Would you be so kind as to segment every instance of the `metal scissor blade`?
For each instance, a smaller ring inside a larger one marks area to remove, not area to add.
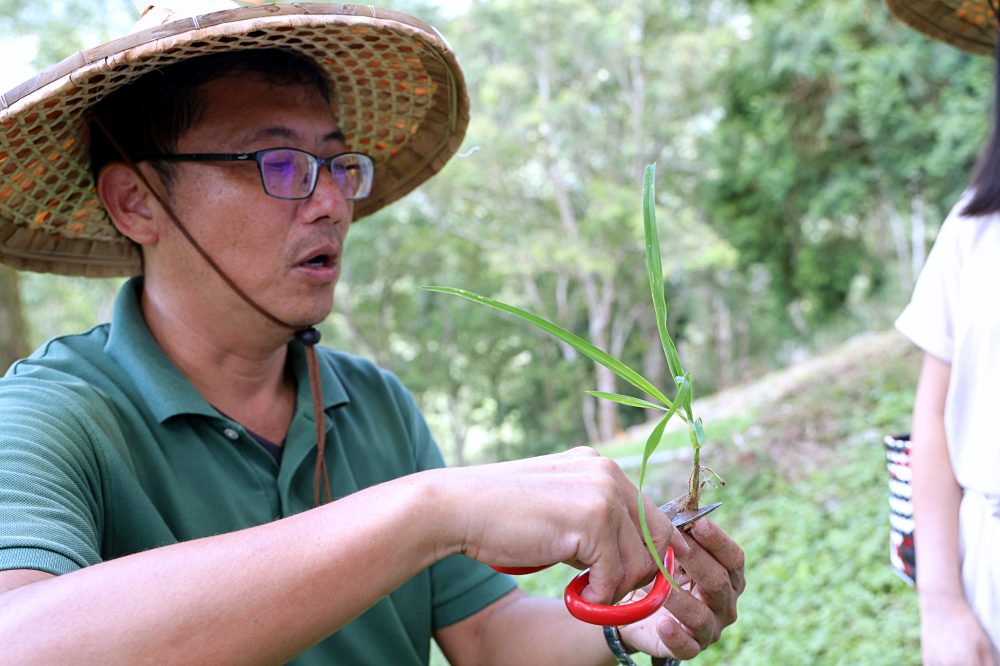
[[[682,528],[687,526],[710,513],[721,506],[722,502],[716,502],[690,511],[684,511],[678,512],[671,516],[671,521],[676,528]],[[663,512],[669,515],[669,511]]]

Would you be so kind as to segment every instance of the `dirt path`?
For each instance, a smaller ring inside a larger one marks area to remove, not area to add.
[[[762,410],[779,403],[783,398],[803,391],[819,382],[827,381],[844,370],[907,348],[911,343],[894,330],[885,332],[854,337],[831,351],[785,369],[769,373],[757,381],[730,388],[695,401],[693,411],[707,423],[715,422]],[[663,462],[691,457],[689,448],[655,453],[651,461]],[[628,429],[627,438],[635,440],[646,439],[656,423],[644,423]],[[618,461],[626,468],[640,465],[642,457],[636,456]],[[684,423],[677,418],[669,424],[668,431],[683,428]]]

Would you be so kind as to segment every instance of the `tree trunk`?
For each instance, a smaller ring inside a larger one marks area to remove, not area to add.
[[[583,393],[581,397],[581,411],[587,439],[588,443],[596,443],[600,442],[601,438],[595,413],[595,403],[599,400],[588,394]]]
[[[577,275],[584,297],[587,312],[590,341],[599,348],[607,350],[610,342],[610,321],[611,307],[614,300],[615,288],[613,277],[608,277],[601,286],[596,276],[585,269],[580,269]],[[548,173],[560,221],[570,240],[581,247],[579,225],[564,182],[556,167],[550,163]],[[615,404],[601,399],[597,406],[598,433],[600,441],[608,441],[614,437],[618,429],[617,408]],[[598,391],[615,392],[615,383],[614,374],[602,365],[595,363],[595,380]]]
[[[735,379],[733,364],[733,341],[734,335],[732,317],[725,295],[728,291],[728,277],[720,271],[717,283],[713,285],[709,298],[713,304],[712,310],[713,314],[715,343],[714,348],[717,368],[716,383],[717,387],[721,388],[732,384]]]
[[[644,342],[642,359],[643,375],[656,386],[670,394],[674,386],[673,381],[669,375],[662,345],[659,335],[659,331],[654,316],[641,319],[640,333]],[[657,411],[648,411],[648,418],[653,421],[657,420]],[[648,394],[644,397],[650,401],[656,402],[656,398]]]
[[[598,433],[601,443],[610,441],[617,435],[618,426],[617,404],[608,400],[601,399],[597,401],[598,411]],[[595,376],[597,383],[597,390],[609,393],[616,393],[616,383],[614,373],[602,365],[595,364]]]
[[[911,274],[914,284],[922,269],[926,256],[926,239],[924,205],[921,188],[918,181],[913,184],[911,200]]]
[[[29,352],[26,325],[22,310],[19,294],[18,282],[18,275],[15,270],[4,266],[0,266],[0,367],[5,371],[15,360],[25,357]]]
[[[462,466],[467,465],[466,450],[466,445],[468,437],[467,416],[462,413],[461,401],[457,395],[449,394],[447,398],[447,411],[452,441],[452,449],[455,465]]]
[[[908,242],[906,225],[904,220],[890,198],[888,196],[882,206],[889,230],[901,275],[912,279],[912,268],[913,264],[911,248],[912,241]]]

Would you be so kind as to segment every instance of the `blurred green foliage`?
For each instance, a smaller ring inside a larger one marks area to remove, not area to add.
[[[473,307],[418,291],[420,283],[463,286],[539,312],[608,347],[652,378],[661,372],[655,322],[648,315],[639,205],[641,168],[658,162],[658,202],[673,330],[682,354],[699,378],[698,395],[751,379],[861,331],[886,328],[905,302],[911,282],[913,211],[922,204],[929,228],[915,243],[926,247],[945,212],[963,187],[986,130],[991,95],[990,64],[928,40],[891,20],[879,0],[719,0],[708,2],[474,0],[448,12],[427,1],[391,3],[439,25],[463,60],[472,100],[472,123],[459,155],[423,189],[354,227],[334,314],[323,326],[326,341],[378,360],[411,386],[451,462],[473,462],[556,450],[602,435],[596,406],[578,387],[598,387],[593,367],[547,338]],[[915,595],[889,572],[882,434],[907,429],[917,359],[898,355],[874,359],[757,412],[708,425],[710,463],[730,481],[718,519],[746,548],[750,583],[736,624],[697,663],[909,664],[918,662]],[[0,0],[0,28],[6,35],[38,37],[37,64],[48,64],[128,28],[132,11],[125,2]],[[19,284],[32,344],[106,320],[118,281],[88,281],[23,273]],[[526,579],[524,587],[557,596],[571,573],[560,567]],[[609,453],[624,457],[641,451],[641,443],[608,445]],[[635,424],[638,409],[615,411],[617,429]],[[684,466],[672,464],[657,472],[670,479]]]
[[[920,664],[917,593],[893,574],[888,561],[888,487],[882,436],[907,431],[920,356],[900,338],[892,345],[875,348],[843,347],[841,362],[802,380],[791,395],[757,406],[738,429],[711,436],[706,455],[727,472],[727,488],[709,493],[705,501],[723,500],[723,506],[711,517],[745,548],[748,586],[739,603],[739,620],[725,631],[720,642],[689,663],[763,666],[798,664],[889,666]],[[519,578],[522,588],[531,593],[558,599],[575,572],[564,565]],[[665,488],[655,499],[662,501],[673,494],[669,487],[683,487],[683,466],[668,465],[655,468],[650,475],[662,477]],[[737,437],[744,443],[738,449],[724,443]]]
[[[882,436],[907,431],[920,358],[902,339],[896,346],[861,356],[848,356],[836,371],[817,378],[771,409],[762,409],[757,434],[750,436],[753,462],[744,461],[742,471],[729,474],[730,483],[722,495],[725,511],[718,519],[745,548],[749,572],[747,591],[741,600],[740,619],[718,645],[693,663],[761,664],[790,663],[891,665],[920,663],[918,607],[915,592],[892,573],[888,563],[888,492]]]
[[[0,32],[21,37],[30,35],[37,38],[34,64],[40,68],[59,61],[77,51],[95,46],[127,31],[137,16],[134,4],[128,0],[61,0],[49,2],[29,2],[25,0],[0,0]]]
[[[681,354],[697,372],[696,398],[811,354],[858,332],[888,327],[908,296],[915,252],[925,249],[948,205],[961,190],[986,128],[990,94],[989,63],[927,40],[893,21],[878,0],[789,0],[658,3],[641,0],[537,3],[526,0],[475,1],[450,7],[422,1],[394,3],[436,23],[462,57],[474,112],[461,152],[425,187],[353,228],[334,313],[323,327],[326,342],[374,358],[411,386],[451,462],[472,462],[547,452],[582,442],[614,440],[642,418],[641,411],[597,403],[578,389],[627,390],[566,347],[509,322],[419,291],[418,284],[459,285],[539,313],[605,348],[662,386],[666,374],[648,301],[642,256],[640,177],[645,164],[657,162],[657,203],[664,254],[664,279],[671,296],[670,326]],[[0,30],[39,37],[39,62],[48,62],[128,28],[133,12],[123,1],[65,0],[41,8],[24,0],[1,0]],[[19,287],[33,343],[107,319],[113,285],[26,274]],[[919,203],[927,222],[926,235],[913,219]]]
[[[724,114],[708,144],[720,163],[700,191],[717,229],[737,247],[741,266],[766,265],[775,296],[784,304],[799,303],[812,323],[821,323],[842,312],[854,286],[862,276],[868,292],[876,292],[892,277],[893,267],[879,247],[893,231],[887,223],[888,211],[909,209],[914,199],[925,203],[933,220],[941,219],[963,189],[983,143],[992,84],[989,59],[972,57],[900,26],[878,1],[850,0],[833,3],[816,0],[789,0],[754,3],[748,39],[733,48],[731,59],[717,72],[724,94]]]
[[[23,272],[21,276],[21,290],[22,302],[29,324],[29,335],[36,345],[54,336],[87,330],[96,324],[110,321],[115,296],[124,279],[103,279],[78,278]]]

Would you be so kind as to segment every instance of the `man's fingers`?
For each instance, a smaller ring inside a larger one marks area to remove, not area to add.
[[[683,618],[682,626],[701,650],[718,640],[722,628],[713,611],[700,600],[684,589],[674,589],[663,606],[676,618]]]
[[[588,584],[581,592],[581,597],[586,601],[594,603],[608,604],[618,599],[618,589],[625,573],[625,569],[619,553],[615,552],[613,555],[602,557],[591,566]]]
[[[698,642],[681,624],[676,618],[668,616],[659,622],[656,629],[659,640],[668,648],[672,656],[681,660],[693,659],[701,652],[702,647]]]
[[[657,570],[657,566],[643,541],[640,533],[628,519],[622,519],[617,528],[617,541],[598,558],[591,567],[589,583],[583,594],[586,600],[605,604],[617,601],[653,579]]]
[[[727,570],[732,588],[737,594],[741,594],[746,587],[745,574],[745,558],[743,549],[721,529],[710,520],[702,519],[693,524],[690,534],[699,545]]]
[[[718,640],[724,628],[735,621],[737,600],[745,586],[743,550],[720,529],[709,521],[702,518],[692,528],[692,533],[677,531],[672,543],[677,559],[675,580],[678,584],[672,591],[657,617],[633,626],[647,629],[653,625],[660,644],[650,653],[661,655],[667,650],[676,657],[683,660],[690,659]],[[650,636],[637,629],[633,634],[630,627],[629,637],[644,642]]]
[[[614,526],[617,530],[617,549],[614,553],[620,560],[620,567],[599,570],[603,581],[603,575],[618,575],[617,584],[611,595],[615,602],[640,586],[651,581],[657,570],[657,566],[644,541],[639,512],[639,491],[614,461],[603,457],[601,462],[608,477],[614,480],[623,511],[615,516],[620,520]],[[672,524],[658,509],[654,502],[643,496],[643,509],[647,525],[655,547],[660,556],[665,554],[667,543],[680,541]],[[592,569],[590,585],[594,585],[595,574]]]

